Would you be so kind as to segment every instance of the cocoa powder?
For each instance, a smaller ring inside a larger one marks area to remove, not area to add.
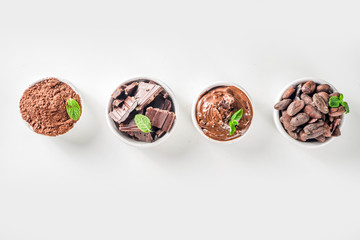
[[[76,121],[72,120],[68,115],[66,109],[66,101],[70,98],[76,99],[81,108],[81,103],[79,95],[67,84],[55,78],[48,78],[37,83],[25,90],[20,101],[20,112],[24,120],[29,123],[35,132],[41,134],[49,136],[55,136],[63,134],[69,131],[73,126]]]

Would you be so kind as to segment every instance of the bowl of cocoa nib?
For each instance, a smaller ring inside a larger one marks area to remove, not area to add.
[[[108,124],[112,132],[123,141],[130,145],[138,147],[153,147],[165,141],[171,134],[174,130],[177,120],[177,103],[174,95],[170,88],[161,81],[143,77],[133,78],[123,83],[115,89],[110,98],[106,114]]]
[[[333,138],[341,136],[341,130],[344,120],[344,115],[350,112],[348,103],[344,101],[344,95],[338,92],[336,88],[329,83],[321,79],[315,78],[303,78],[294,81],[285,87],[278,98],[277,102],[274,106],[274,118],[275,124],[280,133],[290,141],[306,147],[318,147],[323,146],[333,140]]]
[[[31,130],[38,134],[54,137],[65,134],[71,129],[72,129],[79,120],[82,112],[82,105],[80,96],[69,82],[55,78],[46,78],[41,80],[40,80],[29,86],[29,88],[25,90],[20,100],[20,104],[19,104],[21,116]]]
[[[194,126],[200,134],[210,141],[218,143],[234,143],[245,137],[251,125],[253,117],[253,107],[249,96],[241,86],[230,82],[218,82],[208,86],[202,91],[200,93],[193,103],[192,112],[192,119]]]

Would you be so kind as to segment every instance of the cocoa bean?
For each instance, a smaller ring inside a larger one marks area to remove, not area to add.
[[[302,87],[302,92],[306,94],[310,94],[314,92],[316,88],[316,84],[312,81],[309,81],[305,83]]]
[[[330,108],[329,116],[332,117],[337,117],[343,115],[345,112],[345,108],[342,106],[341,106],[337,108]]]
[[[285,99],[290,98],[295,91],[294,87],[292,86],[291,86],[283,93],[282,98],[283,99]]]
[[[315,105],[319,111],[325,114],[329,113],[329,109],[326,102],[325,101],[319,94],[315,93],[313,96],[313,101]]]
[[[340,93],[339,92],[335,92],[331,94],[329,94],[329,97],[335,96],[338,97],[340,96]]]
[[[289,105],[287,109],[287,113],[291,116],[293,116],[299,112],[304,108],[305,104],[303,100],[296,100],[294,101]]]
[[[303,142],[306,142],[307,140],[307,135],[303,130],[299,133],[298,137],[298,141],[299,140]]]
[[[327,84],[321,84],[316,87],[316,92],[324,92],[328,93],[330,90],[330,86]]]
[[[301,100],[300,96],[301,94],[302,84],[298,84],[296,88],[296,92],[295,97],[296,100]]]
[[[302,93],[300,97],[305,103],[306,104],[311,104],[313,102],[312,98],[308,95],[303,93],[303,95]]]
[[[326,122],[324,125],[324,134],[322,134],[326,137],[331,137],[332,133],[330,127]]]
[[[341,135],[341,132],[339,127],[337,127],[333,133],[332,136],[337,137]]]
[[[337,127],[339,127],[341,123],[341,118],[336,118],[332,124],[330,125],[331,133],[333,133]]]
[[[289,105],[292,101],[291,99],[284,99],[275,104],[274,108],[277,110],[285,110]]]
[[[316,138],[323,135],[325,130],[325,128],[323,127],[319,127],[315,129],[310,133],[306,135],[307,140],[308,139],[311,139]],[[304,131],[306,134],[305,130]]]
[[[325,92],[319,92],[318,94],[324,99],[327,104],[329,101],[329,94]]]
[[[320,122],[309,124],[308,124],[303,128],[304,132],[308,135],[312,134],[315,130],[319,128],[324,126],[324,122],[322,121],[318,121]]]
[[[296,127],[304,124],[310,120],[310,116],[308,114],[304,113],[300,113],[298,114],[294,117],[291,118],[290,124],[291,126],[295,126]]]
[[[296,126],[292,126],[290,125],[291,117],[291,116],[286,113],[288,112],[285,112],[283,116],[280,119],[280,120],[282,123],[285,129],[289,131],[293,131],[296,130]]]
[[[304,112],[308,114],[311,118],[318,119],[320,119],[322,116],[321,112],[320,112],[313,107],[312,105],[306,105],[304,109]]]
[[[298,136],[299,135],[295,132],[289,131],[287,131],[290,136],[296,140],[297,140]]]
[[[322,143],[326,141],[326,137],[322,135],[323,136],[316,137],[315,139],[320,142],[322,142]]]
[[[318,121],[318,119],[313,118],[307,123],[314,123]]]

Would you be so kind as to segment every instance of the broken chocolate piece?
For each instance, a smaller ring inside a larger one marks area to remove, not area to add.
[[[169,112],[168,116],[163,125],[161,129],[162,130],[166,132],[169,132],[171,129],[176,118],[176,116],[173,112]]]
[[[141,132],[134,132],[134,135],[133,136],[138,139],[138,140],[143,141],[150,143],[154,141],[153,140],[151,133],[146,133],[139,131]]]
[[[137,104],[137,102],[134,97],[129,97],[131,96],[127,97],[123,104],[121,108],[116,108],[111,112],[109,114],[110,116],[115,122],[120,123],[126,120],[130,113],[131,112],[136,108]]]
[[[112,104],[113,107],[116,108],[120,106],[120,104],[125,100],[115,99]]]
[[[135,94],[135,99],[136,99],[138,103],[138,107],[135,109],[139,110],[143,109],[143,108],[155,99],[155,98],[163,89],[161,86],[151,83],[140,82],[138,86],[137,90]]]
[[[117,88],[112,95],[112,98],[115,99],[119,98],[123,91],[123,89],[119,88]]]
[[[132,94],[138,85],[138,83],[136,82],[134,82],[132,83],[125,88],[125,90],[124,90],[126,95],[128,96]]]

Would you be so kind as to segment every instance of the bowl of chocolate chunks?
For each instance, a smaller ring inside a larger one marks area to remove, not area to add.
[[[111,96],[106,113],[108,124],[112,132],[127,144],[134,146],[143,147],[154,146],[166,140],[172,133],[176,123],[177,103],[173,93],[162,81],[146,78],[134,78],[125,82],[115,89]]]
[[[321,79],[313,78],[303,78],[294,81],[287,85],[280,94],[274,107],[274,119],[276,127],[283,136],[289,140],[300,145],[310,147],[318,147],[323,146],[331,141],[335,137],[341,136],[341,130],[344,120],[344,115],[349,113],[349,106],[344,100],[344,95],[338,92],[336,88],[329,83]]]

